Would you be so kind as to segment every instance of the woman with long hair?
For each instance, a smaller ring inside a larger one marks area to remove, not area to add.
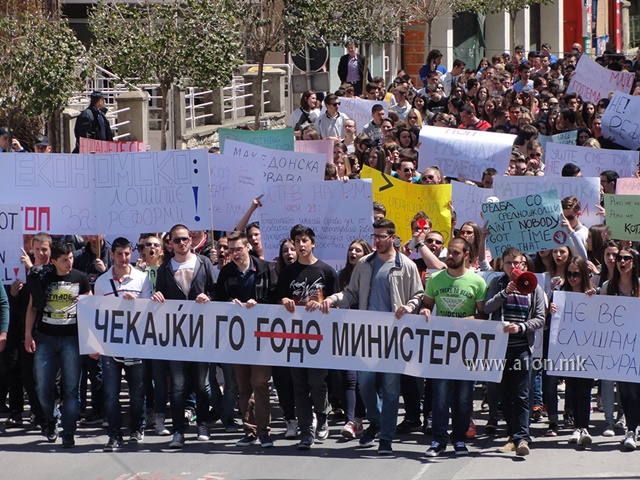
[[[582,119],[584,123],[585,127],[591,130],[592,126],[592,123],[595,118],[596,112],[596,107],[591,101],[587,101],[582,104],[581,115]]]
[[[478,224],[472,221],[463,223],[458,232],[458,236],[466,240],[471,246],[471,248],[468,267],[478,269],[484,271],[488,271],[492,270],[490,263],[490,253],[487,252],[486,245],[486,239],[485,234]],[[486,259],[488,255],[489,260]]]
[[[413,126],[421,126],[423,122],[422,119],[422,115],[419,110],[415,108],[411,108],[408,112],[406,117],[405,122],[406,129],[410,130]]]
[[[381,148],[377,147],[367,149],[364,156],[365,160],[363,164],[380,171],[383,172],[385,171],[385,162],[386,162],[384,154]]]
[[[397,143],[400,149],[408,148],[412,149],[416,146],[413,141],[413,137],[410,130],[403,126],[398,127],[396,135],[397,137],[396,143]]]
[[[338,179],[343,179],[348,176],[351,172],[351,166],[347,159],[347,148],[345,144],[341,142],[334,142],[333,158],[333,162],[336,167]]]
[[[627,247],[621,247],[615,258],[616,265],[612,279],[605,282],[601,290],[601,294],[633,297],[640,298],[640,263],[637,250]],[[626,421],[626,433],[622,442],[624,450],[636,450],[636,431],[640,418],[640,383],[624,381],[617,382]]]

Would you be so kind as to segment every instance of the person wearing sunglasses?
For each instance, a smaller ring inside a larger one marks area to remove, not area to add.
[[[443,183],[441,172],[438,168],[430,167],[426,169],[420,178],[420,183],[424,185],[438,185]]]
[[[573,196],[569,197],[563,198],[561,202],[564,216],[568,222],[568,229],[575,247],[579,252],[586,251],[587,240],[589,229],[580,222],[581,210],[582,212],[580,200]],[[586,252],[585,255],[580,255],[586,258]]]
[[[169,238],[173,246],[173,258],[159,266],[156,284],[156,290],[151,299],[161,303],[167,299],[190,300],[200,304],[210,302],[215,294],[214,268],[209,258],[192,252],[192,241],[188,227],[178,223],[169,231]],[[198,421],[198,440],[206,441],[210,438],[206,421],[209,415],[209,387],[208,382],[209,366],[208,362],[189,362],[170,360],[169,367],[172,389],[170,402],[174,431],[173,439],[169,444],[170,449],[180,449],[184,447],[186,425],[184,411],[189,390],[188,384],[196,391],[196,413]]]
[[[339,112],[340,98],[334,94],[329,94],[325,97],[324,101],[326,109],[324,113],[320,114],[314,123],[315,130],[316,130],[322,139],[331,139],[341,141],[345,136],[345,131],[344,124],[350,118],[343,113]]]
[[[526,145],[527,157],[527,166],[535,171],[540,170],[542,166],[543,150],[541,145],[539,141],[534,139],[528,141]]]

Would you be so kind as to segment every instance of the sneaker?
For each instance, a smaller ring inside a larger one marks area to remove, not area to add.
[[[195,422],[196,418],[196,414],[194,409],[187,407],[184,411],[184,416],[185,420],[187,423],[191,423]]]
[[[454,451],[456,456],[461,456],[468,455],[469,451],[464,442],[460,441],[459,442],[455,442],[454,447]]]
[[[380,440],[379,443],[377,454],[380,455],[391,455],[393,454],[392,443],[391,441],[387,440]]]
[[[295,418],[291,420],[286,420],[286,429],[285,436],[284,434],[285,439],[295,439],[298,435],[298,422]]]
[[[314,437],[311,433],[307,432],[302,434],[301,440],[297,446],[298,451],[299,450],[308,450],[313,446],[314,442],[315,442]]]
[[[368,428],[364,431],[359,443],[360,447],[369,447],[374,446],[375,440],[379,433],[379,427],[374,424],[370,424]]]
[[[129,443],[132,444],[142,443],[144,440],[144,431],[142,430],[137,430],[130,433]]]
[[[490,418],[484,428],[485,433],[493,433],[497,430],[498,422],[496,418]]]
[[[160,436],[166,436],[170,435],[170,431],[166,428],[165,423],[165,416],[160,414],[156,414],[155,417],[155,433]]]
[[[199,425],[198,427],[198,431],[197,440],[200,441],[208,441],[210,436],[208,428],[206,425]]]
[[[324,423],[316,432],[316,439],[322,440],[326,440],[329,436],[329,428],[327,423]]]
[[[579,429],[574,429],[574,430],[568,441],[568,443],[578,443],[578,442],[580,438],[581,430]]]
[[[353,422],[354,426],[354,430],[356,435],[356,437],[361,435],[364,431],[364,427],[362,422],[360,421],[355,421]]]
[[[508,453],[516,451],[516,446],[512,441],[508,441],[507,443],[502,446],[497,448],[496,451],[500,453]]]
[[[48,421],[45,431],[44,435],[49,443],[54,443],[58,439],[57,424],[56,420]]]
[[[102,425],[104,418],[104,414],[100,413],[93,411],[93,412],[83,418],[80,423],[85,426],[95,426]]]
[[[615,429],[626,430],[626,424],[624,415],[617,419],[614,425],[614,427]]]
[[[570,429],[574,429],[575,427],[575,422],[573,416],[569,414],[564,416],[564,428]]]
[[[103,451],[106,452],[112,452],[117,450],[121,447],[122,443],[122,439],[115,437],[109,437],[107,444],[103,447]]]
[[[244,447],[254,445],[257,440],[256,436],[255,435],[251,433],[247,433],[243,438],[236,442],[236,446]]]
[[[561,393],[565,392],[566,388],[566,385],[564,380],[559,380],[558,383],[557,388],[557,392]]]
[[[529,455],[530,451],[530,449],[527,441],[523,440],[521,440],[518,444],[516,448],[516,455],[519,456],[525,456]]]
[[[351,421],[350,421],[345,424],[340,433],[345,439],[350,440],[356,438],[355,426],[355,422]]]
[[[231,418],[229,419],[223,420],[224,428],[226,433],[233,433],[237,432],[241,429],[241,425],[237,422],[235,418]]]
[[[338,407],[338,408],[333,409],[333,416],[335,420],[339,420],[344,418],[345,416],[344,410],[343,409]]]
[[[473,417],[471,417],[469,427],[466,433],[466,438],[468,439],[472,439],[476,437],[476,432],[477,434],[475,422]]]
[[[5,422],[5,427],[7,428],[11,428],[20,427],[24,424],[23,420],[22,415],[20,412],[15,412],[11,414],[10,415]]]
[[[274,443],[272,438],[268,433],[267,435],[263,435],[259,436],[259,440],[261,448],[270,448],[274,446]]]
[[[71,448],[75,446],[75,442],[74,435],[72,434],[66,434],[62,436],[62,447],[66,449],[67,449]]]
[[[446,445],[444,445],[436,441],[432,441],[430,447],[425,453],[425,456],[430,457],[436,457],[438,456],[446,450]]]
[[[557,422],[553,421],[549,421],[549,427],[545,433],[545,436],[551,437],[553,436],[557,436],[558,432],[558,426]]]
[[[615,434],[613,427],[613,425],[609,423],[606,424],[602,434],[605,437],[613,437]]]
[[[395,434],[400,434],[409,434],[408,433],[420,431],[422,426],[422,422],[418,419],[419,420],[411,420],[405,418],[401,423],[396,426]]]
[[[432,432],[432,419],[430,415],[424,422],[423,425],[422,430],[425,435],[430,435]]]
[[[532,408],[531,421],[534,422],[539,422],[542,417],[542,407],[538,405],[536,405]]]
[[[579,438],[577,443],[581,446],[586,446],[591,444],[592,442],[592,438],[587,429],[583,428],[584,429],[581,429]]]
[[[622,443],[624,447],[625,450],[631,451],[636,449],[636,436],[634,432],[632,431],[627,431],[624,438],[623,439]]]
[[[173,436],[172,440],[169,444],[169,448],[172,449],[182,449],[184,445],[185,441],[184,434],[176,432]]]

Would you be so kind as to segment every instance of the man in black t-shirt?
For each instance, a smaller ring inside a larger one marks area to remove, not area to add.
[[[336,280],[336,273],[329,265],[317,259],[313,254],[315,243],[315,234],[312,229],[297,224],[290,232],[297,254],[297,261],[285,268],[279,276],[277,291],[280,302],[289,313],[294,313],[296,305],[305,305],[312,300],[320,302],[335,292]],[[325,440],[329,435],[327,417],[329,410],[328,391],[326,377],[329,372],[325,369],[296,368],[291,368],[293,380],[295,402],[301,436],[301,440],[297,448],[301,450],[309,450],[316,439]],[[317,429],[312,425],[314,411],[317,418]]]
[[[75,446],[74,435],[79,412],[81,365],[78,338],[77,311],[78,295],[91,295],[89,280],[86,275],[72,268],[74,259],[71,247],[67,244],[55,243],[51,250],[51,266],[45,266],[36,274],[29,276],[29,285],[31,293],[26,315],[25,334],[25,348],[27,352],[34,353],[34,373],[38,397],[42,406],[47,423],[45,434],[49,443],[57,440],[56,421],[54,414],[54,389],[58,366],[62,373],[62,445],[65,449]],[[35,340],[32,334],[34,324],[36,328]]]

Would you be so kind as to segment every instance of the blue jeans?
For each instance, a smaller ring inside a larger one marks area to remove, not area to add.
[[[146,420],[146,416],[144,381],[144,364],[140,363],[132,365],[126,365],[108,356],[102,356],[103,385],[105,398],[105,412],[108,423],[108,433],[109,437],[121,438],[122,416],[121,406],[119,398],[121,389],[121,374],[124,367],[129,388],[130,408],[130,426],[131,432],[138,431],[144,431]]]
[[[432,379],[433,388],[432,415],[433,440],[445,445],[448,443],[449,437],[447,433],[449,421],[449,408],[451,408],[452,428],[451,441],[454,443],[466,440],[466,433],[469,427],[472,410],[474,381],[439,379]]]
[[[185,422],[184,411],[187,397],[191,390],[195,391],[196,399],[196,412],[198,424],[206,424],[209,410],[209,364],[202,362],[169,361],[169,369],[172,386],[171,395],[171,412],[174,429],[174,433],[185,434]]]
[[[359,389],[362,400],[366,408],[366,416],[371,423],[379,427],[380,431],[380,440],[392,441],[394,437],[397,421],[400,391],[400,374],[390,373],[362,372],[360,370],[357,374]],[[380,393],[379,395],[375,386],[379,380]]]
[[[500,387],[502,395],[502,407],[509,437],[516,445],[523,440],[530,442],[529,427],[530,416],[529,389],[531,381],[532,357],[528,346],[508,347],[506,353],[506,362]]]
[[[55,397],[54,393],[57,370],[61,368],[62,382],[62,423],[63,435],[75,433],[79,410],[80,399],[81,359],[79,352],[78,336],[54,336],[38,333],[36,337],[36,350],[34,358],[34,375],[38,397],[42,406],[46,420],[50,422],[55,422]]]

